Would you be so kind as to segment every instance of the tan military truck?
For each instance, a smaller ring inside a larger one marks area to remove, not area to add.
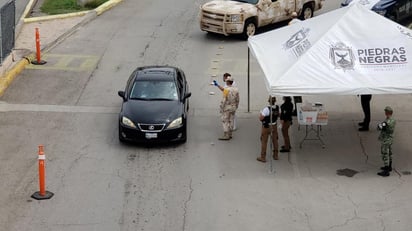
[[[227,35],[234,34],[241,34],[245,39],[255,34],[256,28],[275,23],[291,19],[292,12],[297,12],[300,19],[304,20],[312,17],[314,12],[322,7],[323,0],[213,0],[201,6],[200,19],[200,28],[204,31]]]

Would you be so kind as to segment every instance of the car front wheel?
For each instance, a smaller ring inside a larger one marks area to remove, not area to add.
[[[124,138],[123,137],[121,133],[123,132],[121,132],[120,123],[119,126],[119,130],[118,134],[119,140],[121,143],[127,143],[127,140]]]
[[[305,4],[303,7],[302,14],[301,12],[300,18],[301,20],[305,20],[313,17],[313,9],[311,5],[312,4]]]
[[[184,126],[184,130],[182,136],[181,143],[186,143],[187,141],[187,122],[185,122]]]
[[[242,37],[247,40],[249,37],[255,35],[256,31],[256,24],[253,19],[250,19],[246,20],[243,31]]]

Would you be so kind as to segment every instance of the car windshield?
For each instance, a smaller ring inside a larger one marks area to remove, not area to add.
[[[259,0],[233,0],[239,2],[254,4],[257,4]]]
[[[130,94],[130,99],[151,100],[177,100],[178,98],[176,86],[174,82],[170,81],[135,81]]]

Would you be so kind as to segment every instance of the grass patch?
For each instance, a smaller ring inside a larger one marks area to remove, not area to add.
[[[93,9],[108,1],[109,0],[94,0],[88,3],[83,7],[77,4],[77,0],[45,0],[40,9],[44,13],[51,15],[60,14],[70,13],[82,11],[89,10]]]

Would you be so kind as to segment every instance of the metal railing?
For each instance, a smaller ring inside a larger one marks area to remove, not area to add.
[[[11,53],[13,48],[14,48],[15,42],[15,13],[16,9],[15,4],[15,0],[11,0],[7,2],[0,8],[0,65],[6,57]]]

